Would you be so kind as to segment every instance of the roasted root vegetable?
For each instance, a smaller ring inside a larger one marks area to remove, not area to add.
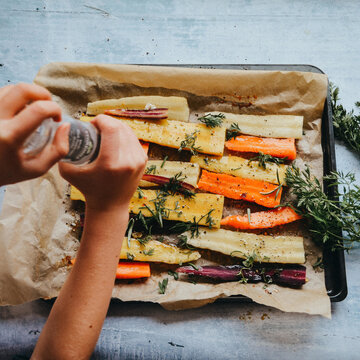
[[[147,105],[151,104],[157,108],[168,108],[168,118],[172,120],[176,120],[185,122],[189,122],[189,109],[187,99],[183,97],[169,96],[170,97],[156,96],[135,96],[133,97],[128,97],[117,99],[110,99],[93,102],[88,104],[87,109],[87,115],[95,115],[104,113],[107,110],[119,109],[136,110],[141,110],[145,109]]]
[[[280,138],[292,138],[299,139],[302,137],[303,125],[303,116],[283,115],[241,115],[229,113],[222,113],[226,116],[223,119],[223,125],[230,129],[232,124],[236,124],[242,134],[265,137]],[[218,112],[213,112],[210,114],[221,114]]]
[[[281,185],[275,186],[277,185],[262,181],[250,179],[246,179],[225,174],[213,173],[203,170],[201,177],[198,183],[198,188],[204,191],[223,195],[228,198],[239,200],[244,200],[256,203],[263,206],[272,208],[279,205],[280,203],[282,193],[282,189]]]
[[[225,141],[225,127],[208,128],[203,124],[187,123],[179,121],[161,120],[132,120],[116,117],[118,119],[129,125],[140,140],[146,141],[173,148],[191,151],[193,154],[199,152],[219,156],[223,154]],[[79,120],[86,121],[90,121],[93,117],[84,116]]]
[[[231,151],[244,152],[250,152],[267,154],[275,157],[282,158],[287,158],[288,160],[292,160],[296,159],[296,152],[295,139],[293,138],[282,139],[274,138],[264,138],[249,136],[242,135],[230,140],[225,143],[225,147]]]
[[[105,109],[104,114],[108,115],[117,116],[124,118],[137,119],[158,120],[165,119],[168,117],[168,109],[166,108],[156,108],[154,109],[136,110],[118,109],[106,110]]]
[[[148,263],[126,262],[119,262],[116,272],[116,279],[134,279],[141,278],[150,277],[151,273],[150,269],[150,265]]]
[[[290,287],[300,287],[306,283],[306,267],[301,265],[288,265],[285,267],[281,266],[261,267],[257,266],[257,267],[248,268],[242,265],[231,265],[229,266],[198,266],[196,270],[193,266],[183,266],[177,269],[176,272],[185,274],[192,275],[224,282],[233,281],[239,281],[245,283],[254,283],[261,282],[272,283]]]
[[[177,264],[195,261],[201,257],[200,253],[196,251],[192,251],[187,249],[185,250],[179,248],[174,245],[169,245],[155,240],[151,240],[143,244],[141,244],[137,239],[130,239],[130,248],[128,243],[128,239],[124,238],[121,250],[120,259],[129,260],[151,262],[158,262],[170,264]]]
[[[125,262],[119,262],[117,267],[116,274],[116,279],[134,279],[139,278],[150,277],[151,274],[150,269],[150,265],[147,263]],[[76,260],[75,258],[70,260],[70,261],[73,266]]]
[[[255,261],[270,263],[292,263],[301,264],[305,262],[303,238],[299,236],[277,236],[259,235],[252,233],[246,233],[220,229],[210,229],[202,228],[199,232],[198,237],[192,237],[189,232],[183,233],[188,237],[187,242],[188,244],[198,248],[202,248],[245,259],[251,256],[255,257]]]
[[[288,207],[278,207],[280,208],[273,209],[266,211],[255,212],[248,215],[235,215],[226,217],[221,220],[221,225],[227,226],[231,227],[235,229],[259,229],[270,228],[281,225],[289,223],[301,219],[301,216],[296,213],[292,208]]]
[[[191,198],[185,198],[183,195],[177,194],[163,198],[159,197],[159,193],[154,190],[137,190],[130,201],[129,212],[137,214],[141,211],[142,215],[146,217],[151,217],[155,215],[159,220],[162,219],[189,222],[200,220],[199,225],[208,225],[207,218],[203,216],[211,211],[211,226],[219,229],[223,211],[224,197],[220,195],[207,194],[203,193],[198,193]],[[77,200],[86,201],[83,195],[79,190],[72,186],[71,189],[71,200]]]
[[[281,183],[284,183],[287,165],[279,165],[272,163],[266,163],[266,170],[260,166],[258,161],[250,161],[244,158],[236,156],[224,156],[220,158],[203,155],[196,155],[191,157],[191,162],[197,164],[202,168],[217,173],[223,173],[243,178],[269,182],[277,185],[279,179]]]
[[[175,177],[176,175],[181,173],[180,177],[182,181],[195,187],[196,187],[200,174],[200,169],[199,165],[186,162],[175,161],[153,160],[149,160],[145,170],[145,174],[161,176],[161,177],[170,178]],[[158,185],[153,182],[147,181],[144,179],[139,182],[139,187],[152,187]]]

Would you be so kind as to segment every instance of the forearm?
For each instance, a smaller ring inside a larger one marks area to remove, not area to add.
[[[34,352],[34,358],[49,358],[54,359],[58,358],[77,359],[90,357],[95,346],[108,308],[115,277],[116,270],[122,243],[128,222],[128,206],[122,208],[102,210],[95,210],[89,207],[86,211],[84,231],[75,264],[55,303],[43,330]]]

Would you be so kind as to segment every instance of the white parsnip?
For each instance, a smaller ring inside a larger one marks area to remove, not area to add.
[[[237,124],[241,133],[255,136],[279,138],[293,138],[298,139],[302,138],[303,126],[303,116],[287,115],[243,115],[228,113],[222,113],[226,116],[223,120],[223,126],[230,128],[231,124]],[[219,114],[219,112],[212,112],[212,114]]]
[[[138,240],[134,239],[130,239],[130,249],[128,246],[128,239],[124,238],[121,250],[120,258],[121,260],[130,259],[135,261],[156,262],[160,262],[170,264],[177,264],[189,262],[197,260],[201,257],[200,253],[196,251],[186,250],[181,249],[174,245],[166,244],[159,241],[153,240],[148,241],[146,244],[142,245]]]
[[[199,221],[199,225],[209,226],[208,219],[206,215],[211,211],[212,227],[219,228],[222,216],[224,203],[224,197],[220,195],[202,193],[198,193],[192,198],[184,198],[183,195],[177,194],[167,197],[163,205],[165,209],[162,219],[186,222]],[[158,192],[154,190],[145,190],[136,191],[130,202],[129,212],[136,214],[140,212],[146,217],[150,217],[153,216],[152,212],[156,212],[155,203],[158,196]],[[83,194],[76,188],[72,186],[71,189],[71,200],[78,200],[85,201]]]
[[[117,99],[110,99],[97,101],[87,104],[87,115],[95,115],[104,113],[105,110],[119,109],[138,110],[143,110],[149,104],[153,105],[158,108],[168,108],[168,120],[176,120],[185,122],[189,122],[189,109],[187,99],[183,97],[169,96],[170,97],[158,96],[134,96],[132,97],[128,97]]]
[[[275,263],[294,263],[301,264],[305,262],[305,258],[303,238],[299,236],[275,236],[259,235],[252,233],[237,232],[223,229],[210,229],[202,228],[199,232],[199,236],[191,238],[191,233],[184,233],[188,238],[187,243],[195,247],[207,249],[240,258],[244,259],[255,254],[258,260],[262,262]]]
[[[193,137],[195,141],[194,140],[193,148],[197,148],[198,152],[213,155],[222,155],[224,150],[226,127],[207,128],[204,124],[187,123],[178,121],[160,120],[132,120],[116,117],[114,117],[130,126],[138,138],[142,140],[173,148],[180,148],[187,136]],[[90,121],[93,117],[84,116],[79,120],[86,121]],[[183,150],[190,150],[189,146],[185,146]]]

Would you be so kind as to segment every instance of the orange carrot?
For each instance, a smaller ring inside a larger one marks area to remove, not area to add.
[[[253,202],[266,207],[274,207],[280,204],[280,201],[282,192],[282,188],[276,185],[267,182],[256,180],[237,177],[225,174],[211,173],[203,169],[201,177],[198,183],[198,189],[222,195],[226,197],[239,200],[241,199]]]
[[[148,263],[132,262],[119,262],[116,273],[116,279],[134,279],[139,278],[150,277],[150,266]]]
[[[271,210],[252,213],[248,215],[242,216],[239,215],[229,216],[221,220],[221,225],[225,225],[237,229],[259,229],[270,228],[292,222],[301,219],[301,216],[296,213],[292,208],[288,207],[279,207]]]
[[[149,143],[148,142],[140,141],[140,143],[146,155],[147,154],[148,154],[149,147]]]
[[[242,135],[230,140],[225,143],[226,148],[233,151],[244,152],[253,152],[257,153],[259,152],[281,158],[287,157],[287,159],[292,160],[296,159],[296,155],[295,138],[276,139],[278,138],[263,138],[252,136],[246,136]]]
[[[119,262],[117,267],[116,274],[116,279],[134,279],[139,278],[150,277],[151,273],[150,272],[150,266],[148,263],[138,262]],[[71,265],[75,265],[76,258],[74,258],[70,260]]]

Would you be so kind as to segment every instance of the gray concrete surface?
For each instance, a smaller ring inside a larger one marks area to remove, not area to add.
[[[268,1],[236,0],[180,1],[169,0],[135,1],[76,0],[50,1],[0,1],[0,85],[32,80],[41,66],[51,61],[72,61],[153,64],[158,63],[257,64],[311,64],[319,67],[340,87],[342,102],[348,109],[359,99],[360,67],[360,3],[356,1],[300,1],[290,0]],[[247,303],[214,304],[198,309],[180,312],[168,312],[153,304],[112,303],[93,357],[97,359],[351,359],[360,359],[360,282],[359,271],[360,249],[355,249],[346,256],[349,294],[345,301],[332,305],[333,320],[297,314],[286,314],[267,307]],[[28,304],[0,309],[0,359],[23,359],[29,357],[49,312],[51,305],[43,301],[36,301]],[[343,171],[355,171],[360,181],[359,157],[346,149],[342,144],[336,143],[338,168]]]

